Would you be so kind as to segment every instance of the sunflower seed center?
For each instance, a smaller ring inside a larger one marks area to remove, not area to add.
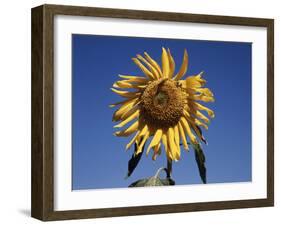
[[[154,105],[161,105],[163,107],[167,106],[167,105],[169,101],[169,96],[167,95],[168,94],[162,91],[161,91],[157,93],[156,94],[154,97],[153,102],[154,100]]]
[[[141,100],[141,114],[144,120],[156,127],[168,127],[176,125],[183,114],[184,104],[186,99],[185,94],[180,87],[177,86],[177,82],[171,79],[162,79],[155,81],[151,82],[146,88],[142,95]]]

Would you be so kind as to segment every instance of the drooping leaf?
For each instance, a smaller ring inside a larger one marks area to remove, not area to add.
[[[205,156],[203,151],[200,145],[198,144],[196,145],[194,145],[195,155],[195,157],[197,164],[200,176],[203,183],[206,184],[207,180],[206,182],[206,173],[205,160]]]
[[[167,179],[161,179],[161,181],[164,186],[175,185],[175,181],[174,180],[170,178],[165,178]]]
[[[132,156],[128,163],[128,171],[126,177],[127,178],[131,175],[137,166],[141,158],[144,151],[144,149],[145,145],[143,145],[142,151],[138,154],[136,154],[138,149],[138,146],[135,142],[134,147],[135,149],[133,154],[132,155]]]
[[[174,180],[170,178],[162,179],[152,177],[150,178],[141,179],[137,181],[132,183],[129,187],[140,187],[157,186],[166,186],[175,185],[175,181]]]
[[[141,179],[136,181],[129,185],[129,187],[144,187],[148,180],[146,177],[145,179]]]
[[[160,168],[155,175],[151,177],[138,180],[132,183],[129,187],[140,187],[157,186],[164,186],[175,185],[175,181],[172,178],[168,177],[168,169],[166,168]],[[166,177],[165,179],[161,179],[160,176],[160,172],[163,171],[164,169],[166,173]]]

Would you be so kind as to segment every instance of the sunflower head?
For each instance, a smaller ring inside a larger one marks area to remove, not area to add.
[[[120,128],[129,124],[128,127],[115,133],[116,136],[129,136],[135,134],[125,148],[129,149],[133,143],[137,145],[136,154],[142,152],[145,144],[151,136],[152,137],[150,143],[147,148],[147,155],[152,148],[154,152],[153,157],[154,161],[160,153],[162,145],[169,160],[180,160],[180,145],[182,144],[185,150],[189,150],[189,144],[196,145],[205,140],[202,134],[201,127],[208,129],[209,117],[214,117],[214,112],[208,108],[201,104],[201,102],[214,102],[213,94],[209,89],[204,87],[206,82],[202,77],[202,72],[197,75],[188,76],[184,79],[188,66],[188,56],[185,49],[182,63],[178,73],[175,73],[175,63],[173,58],[169,49],[162,48],[162,67],[145,52],[144,57],[139,55],[131,60],[140,68],[144,76],[137,75],[133,76],[129,75],[119,75],[121,80],[114,83],[112,91],[124,98],[124,100],[110,106],[120,106],[113,115],[113,121],[121,121],[115,127]],[[201,111],[205,111],[208,116],[204,115]]]

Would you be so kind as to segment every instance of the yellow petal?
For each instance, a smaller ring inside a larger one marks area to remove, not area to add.
[[[170,51],[170,49],[168,49],[168,53],[169,65],[170,70],[169,71],[169,76],[167,77],[172,78],[175,70],[175,63]]]
[[[203,139],[202,135],[198,129],[195,122],[191,121],[190,122],[191,126],[194,131],[199,138],[203,141],[204,141],[204,137]]]
[[[138,142],[136,141],[139,140],[140,137],[144,136],[144,135],[148,130],[148,126],[146,125],[144,125],[136,134],[131,141],[127,144],[126,149],[129,149],[134,142]]]
[[[189,137],[191,141],[193,144],[197,144],[198,143],[196,139],[196,138],[192,132],[188,123],[186,119],[187,118],[181,117],[180,121],[181,125],[183,128],[185,132]]]
[[[139,120],[138,120],[135,122],[130,126],[126,129],[122,131],[119,131],[114,134],[117,136],[125,136],[125,137],[130,135],[138,130],[139,126]]]
[[[153,148],[154,152],[152,157],[152,161],[153,159],[155,161],[157,156],[160,155],[161,151],[160,146],[161,148],[161,143],[160,142],[155,146]]]
[[[127,82],[122,81],[118,81],[114,83],[113,86],[115,88],[133,88],[133,85]]]
[[[162,77],[162,72],[160,67],[158,63],[154,60],[145,52],[144,54],[146,59],[148,60],[148,63],[149,61],[151,65],[154,66],[154,67],[157,71],[160,76],[159,78]]]
[[[206,96],[201,94],[199,95],[192,95],[187,98],[198,101],[209,102],[214,102],[214,97]]]
[[[119,120],[125,120],[126,119],[136,112],[139,108],[136,106],[139,104],[137,104],[132,108],[130,109],[126,112],[122,114]]]
[[[148,83],[149,80],[147,78],[139,76],[122,75],[120,75],[118,76],[124,79],[126,79],[126,81],[133,83],[145,84]]]
[[[140,131],[138,131],[128,144],[126,146],[126,150],[128,150],[131,146],[134,142],[135,144],[135,142],[137,138],[140,133]]]
[[[187,70],[188,66],[188,55],[186,49],[184,51],[183,61],[179,71],[175,77],[174,76],[174,80],[180,80],[185,74]]]
[[[164,78],[168,78],[169,74],[169,70],[170,72],[169,67],[170,67],[169,64],[169,60],[168,55],[166,49],[162,47],[162,68],[163,76]]]
[[[204,123],[197,119],[194,119],[194,121],[198,126],[202,126],[207,130],[208,130],[208,126]]]
[[[138,148],[136,154],[137,155],[142,152],[142,149],[145,143],[148,138],[150,133],[149,134],[149,129],[142,138],[141,142],[138,146]]]
[[[179,129],[177,124],[175,127],[174,125],[174,134],[175,144],[179,147],[180,147],[179,134]]]
[[[206,111],[209,116],[209,117],[214,118],[215,115],[213,111],[210,109],[196,102],[192,103],[197,107],[198,110],[201,110]]]
[[[122,101],[109,105],[109,107],[114,107],[118,105],[127,104],[127,103],[138,99],[139,98],[132,98],[130,99],[129,99]]]
[[[145,124],[140,134],[139,135],[137,140],[138,140],[143,137],[148,130],[149,129],[147,124]]]
[[[177,148],[177,144],[176,146],[175,142],[174,132],[173,128],[170,127],[168,130],[168,144],[171,151],[172,152],[173,160],[179,160],[180,158],[180,154],[179,145]]]
[[[167,137],[166,133],[163,132],[162,137],[162,141],[165,148],[166,153],[167,157],[171,160],[173,160],[173,157],[171,151],[169,150]]]
[[[178,123],[179,132],[183,143],[184,149],[187,150],[189,149],[188,146],[186,139],[186,136],[184,131],[180,123]]]
[[[139,54],[137,55],[138,59],[139,59],[147,65],[152,73],[154,77],[154,79],[160,78],[160,76],[156,68],[155,69],[153,65],[152,65],[145,59],[140,55]]]
[[[158,129],[155,134],[151,141],[149,146],[148,146],[146,154],[148,155],[151,148],[159,144],[160,141],[161,143],[162,132],[163,134],[162,129]]]
[[[113,126],[116,128],[119,128],[124,126],[131,121],[136,118],[139,117],[140,111],[139,109],[136,111],[127,118],[117,125]]]
[[[117,90],[113,88],[111,88],[112,91],[121,96],[127,98],[132,98],[140,96],[142,94],[139,92],[135,92],[125,91]]]
[[[205,96],[209,96],[213,97],[214,96],[210,89],[206,88],[197,88],[196,91],[201,93],[205,95]]]
[[[185,109],[183,112],[186,120],[188,120],[190,122],[195,122],[196,125],[203,126],[207,131],[208,127],[208,126],[196,118],[195,119],[192,115],[191,117],[190,115]]]
[[[205,123],[209,123],[210,122],[208,118],[203,114],[199,111],[194,111],[193,113],[199,118],[203,120]]]
[[[203,70],[202,72],[201,72],[197,75],[195,76],[198,81],[205,84],[206,82],[207,81],[203,79],[202,76],[204,72]]]
[[[207,80],[202,79],[201,75],[204,73],[202,71],[199,75],[193,76],[188,76],[185,81],[185,87],[187,88],[191,88],[191,89],[195,88],[199,88],[205,85],[206,81]]]
[[[142,71],[150,80],[154,80],[154,76],[153,76],[152,72],[151,72],[136,58],[132,58],[133,61]]]
[[[113,121],[117,121],[121,119],[122,115],[127,112],[139,103],[139,101],[136,97],[135,99],[132,99],[125,102],[123,104],[119,109],[114,112],[113,117]]]
[[[191,118],[191,117],[188,111],[184,109],[183,114],[186,118]]]
[[[141,89],[146,87],[146,85],[141,85],[137,83],[138,84],[132,84],[128,81],[130,80],[124,80],[122,81],[118,81],[113,84],[114,89],[115,88],[126,89]]]

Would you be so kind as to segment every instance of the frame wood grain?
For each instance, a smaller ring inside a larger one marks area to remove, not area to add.
[[[274,19],[268,19],[237,17],[174,13],[130,10],[68,6],[56,5],[43,5],[32,9],[32,117],[32,188],[31,213],[32,217],[45,221],[58,220],[90,218],[153,214],[195,211],[227,209],[274,206]],[[262,199],[231,201],[208,202],[202,203],[185,203],[166,205],[113,208],[94,209],[86,210],[54,211],[54,170],[53,145],[54,123],[53,115],[54,109],[53,94],[54,96],[53,45],[54,15],[71,15],[136,19],[166,21],[189,22],[216,24],[250,26],[263,27],[267,28],[267,199]]]

